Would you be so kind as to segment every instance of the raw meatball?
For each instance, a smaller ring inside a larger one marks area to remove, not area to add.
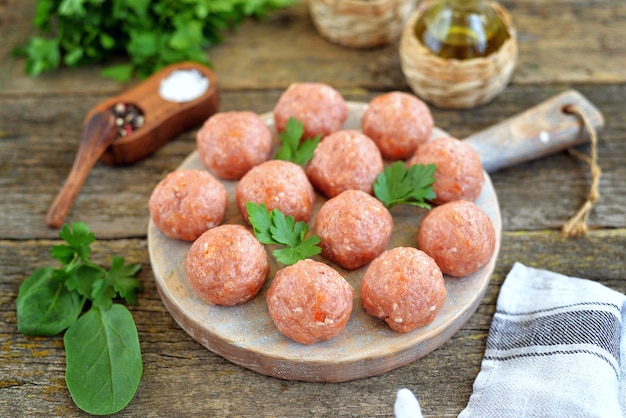
[[[453,201],[431,209],[423,218],[418,231],[417,239],[418,247],[433,258],[444,274],[452,276],[461,277],[471,274],[487,264],[495,251],[496,231],[488,215],[474,203],[467,201]]]
[[[312,138],[318,135],[325,136],[340,129],[347,118],[348,114],[347,104],[339,92],[329,85],[321,83],[293,83],[283,93],[279,99],[273,111],[277,132],[283,132],[290,117],[293,117],[303,124],[304,129],[303,138]]]
[[[357,131],[351,130],[341,130],[328,135],[316,148],[312,159],[307,166],[306,172],[313,186],[329,198],[333,197],[346,190],[355,189],[371,194],[373,193],[372,185],[378,175],[384,169],[382,156],[375,143],[365,135]]]
[[[415,154],[408,163],[409,165],[420,164],[435,164],[437,167],[434,175],[435,181],[432,186],[437,196],[432,203],[437,205],[456,200],[463,200],[474,201],[480,195],[484,181],[483,167],[476,151],[469,145],[464,142],[452,137],[441,137],[425,143],[419,146]]]
[[[265,249],[248,229],[242,225],[226,224],[204,232],[191,246],[186,258],[186,264],[187,274],[192,288],[197,295],[210,304],[230,306],[246,302],[256,296],[263,286],[269,273],[269,264]]]
[[[257,114],[249,111],[218,113],[209,118],[198,132],[196,136],[197,149],[202,163],[218,177],[228,180],[238,180],[252,167],[270,159],[273,143],[273,137],[269,128]]]
[[[228,202],[227,192],[223,184],[208,172],[203,170],[188,169],[174,171],[168,174],[154,189],[149,200],[149,210],[156,227],[168,237],[192,242],[207,230],[215,227],[221,223],[224,217]]]
[[[348,190],[325,202],[318,212],[315,219],[314,232],[321,240],[320,245],[323,256],[347,269],[355,269],[366,264],[382,253],[386,248],[390,240],[393,228],[393,222],[391,214],[381,202],[372,196],[362,191],[356,190]]]
[[[345,328],[351,314],[353,305],[353,289],[347,281],[335,270],[325,264],[309,259],[305,259],[282,269],[277,272],[268,291],[266,298],[270,316],[280,332],[299,343],[308,345],[334,338]]]
[[[443,274],[433,259],[423,252],[415,248],[407,247],[397,247],[382,254],[373,261],[367,269],[362,281],[361,290],[363,306],[368,314],[383,320],[395,331],[408,332],[431,323],[435,318],[443,305],[446,297],[446,292]]]
[[[264,203],[270,211],[276,208],[285,214],[293,217],[297,221],[308,221],[312,215],[315,198],[315,192],[303,168],[293,162],[278,160],[270,160],[252,168],[238,183],[236,189],[236,199],[239,210],[247,222],[248,218],[246,202]]]
[[[405,159],[412,156],[419,144],[426,142],[432,134],[434,122],[430,110],[426,104],[416,97],[407,93],[399,92],[391,92],[376,97],[371,100],[362,117],[362,128],[364,133],[375,141],[381,151],[384,158],[391,160]]]

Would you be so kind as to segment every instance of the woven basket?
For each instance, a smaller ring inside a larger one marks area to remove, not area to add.
[[[416,21],[423,12],[431,3],[426,3],[417,8],[409,19],[403,31],[400,43],[400,57],[402,70],[407,81],[412,90],[424,100],[438,107],[446,109],[463,109],[472,108],[487,103],[500,93],[508,84],[512,76],[516,64],[518,52],[517,37],[506,10],[496,3],[491,4],[502,19],[510,32],[511,36],[498,51],[486,57],[461,60],[441,58],[431,53],[414,35],[414,26]]]
[[[316,28],[321,35],[332,42],[340,45],[357,48],[363,48],[381,45],[398,40],[407,20],[416,7],[416,0],[309,0],[309,9],[312,20]]]

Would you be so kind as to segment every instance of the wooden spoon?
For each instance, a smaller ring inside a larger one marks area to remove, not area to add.
[[[110,164],[123,165],[131,164],[150,155],[169,140],[184,131],[203,122],[219,108],[219,94],[216,76],[211,70],[200,64],[191,62],[184,62],[171,65],[159,71],[146,80],[128,91],[99,103],[87,114],[83,136],[72,169],[62,188],[50,208],[46,217],[46,224],[55,229],[62,225],[89,172],[98,159]],[[161,82],[170,76],[175,70],[196,70],[209,80],[207,90],[198,97],[191,100],[180,102],[165,99],[160,94],[159,89]],[[116,137],[115,120],[112,109],[118,103],[135,106],[144,115],[145,124],[125,137]]]
[[[62,225],[72,205],[90,170],[103,153],[115,139],[116,132],[114,128],[114,116],[109,110],[100,110],[92,115],[87,121],[82,140],[70,173],[58,195],[57,195],[48,212],[46,218],[47,225],[53,228],[57,228]]]
[[[132,89],[120,95],[104,101],[92,109],[87,118],[104,108],[112,108],[118,101],[136,105],[144,113],[145,124],[130,135],[118,138],[106,149],[101,159],[106,163],[117,165],[129,165],[150,155],[172,138],[188,129],[203,123],[207,118],[218,110],[219,102],[219,92],[217,78],[214,72],[200,64],[191,62],[175,63],[166,67]],[[196,70],[209,80],[208,89],[200,96],[190,101],[182,102],[175,102],[164,99],[159,92],[159,87],[162,81],[172,74],[175,70]]]

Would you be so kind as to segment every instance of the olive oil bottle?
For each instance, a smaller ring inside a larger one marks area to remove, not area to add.
[[[466,59],[484,57],[496,52],[511,35],[502,20],[488,2],[481,0],[441,0],[426,10],[414,25],[415,36],[435,54],[443,58]]]
[[[516,64],[518,51],[516,33],[512,26],[509,13],[497,2],[490,0],[424,0],[405,26],[400,43],[400,55],[402,70],[409,85],[416,94],[428,102],[442,108],[471,108],[489,102],[503,90],[510,80]]]

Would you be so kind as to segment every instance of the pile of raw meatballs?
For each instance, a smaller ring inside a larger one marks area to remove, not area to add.
[[[247,302],[260,292],[269,276],[268,253],[249,227],[246,202],[264,203],[268,210],[277,209],[298,221],[312,222],[312,232],[320,238],[321,259],[332,263],[306,259],[277,270],[265,297],[269,314],[280,332],[299,343],[310,344],[331,339],[345,328],[353,309],[353,288],[331,263],[350,271],[365,266],[361,284],[362,306],[368,314],[385,321],[392,330],[408,332],[432,322],[444,303],[446,292],[443,274],[458,277],[469,275],[487,264],[495,251],[496,233],[489,217],[473,201],[480,195],[484,180],[482,165],[475,151],[460,140],[450,137],[429,140],[433,131],[433,118],[427,105],[413,95],[401,92],[385,93],[371,100],[361,118],[361,130],[342,129],[348,115],[347,103],[337,90],[323,83],[295,83],[282,93],[273,111],[276,130],[282,132],[291,116],[303,124],[303,138],[323,136],[311,159],[304,167],[288,161],[272,159],[275,141],[271,130],[256,113],[245,111],[217,113],[208,119],[197,133],[197,152],[206,170],[185,169],[172,172],[155,187],[149,202],[150,213],[157,228],[169,238],[193,242],[186,257],[187,275],[194,292],[207,303],[230,306]],[[436,164],[433,207],[425,214],[419,226],[415,246],[397,247],[387,250],[393,230],[393,218],[390,212],[373,194],[373,183],[384,168],[384,162],[398,160],[411,164]],[[221,180],[237,181],[236,204],[244,220],[241,224],[222,224],[228,204],[227,192]],[[313,216],[316,191],[328,199]]]

